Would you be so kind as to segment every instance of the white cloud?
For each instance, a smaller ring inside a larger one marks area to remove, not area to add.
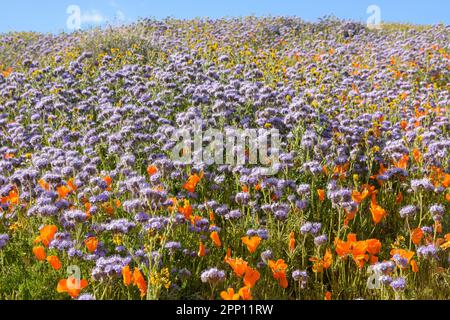
[[[93,11],[84,11],[81,16],[81,23],[86,24],[101,24],[108,20],[107,19],[106,17],[105,17],[99,12],[95,10],[91,10]]]

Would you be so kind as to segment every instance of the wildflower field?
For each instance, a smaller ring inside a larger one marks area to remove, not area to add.
[[[238,19],[142,20],[133,24],[64,34],[13,33],[0,35],[0,299],[102,300],[127,299],[242,299],[307,299],[450,299],[450,94],[450,27],[384,24],[381,30],[369,30],[362,24],[329,18],[310,24],[295,18],[247,18]],[[205,129],[249,128],[278,129],[282,143],[275,174],[262,175],[260,165],[247,163],[235,165],[194,161],[188,164],[172,160],[174,141],[169,138],[178,129],[192,130],[195,121]]]

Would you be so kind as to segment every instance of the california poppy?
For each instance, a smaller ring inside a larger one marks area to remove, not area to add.
[[[61,262],[57,256],[49,256],[48,255],[47,260],[50,264],[54,270],[60,270],[62,266]]]
[[[369,190],[365,189],[361,192],[356,191],[358,190],[353,190],[352,195],[352,200],[358,204],[359,204],[365,199],[366,199],[369,194]]]
[[[230,258],[226,258],[225,262],[229,264],[235,273],[238,277],[243,277],[248,267],[248,263],[244,260],[241,258],[234,258],[236,259]]]
[[[133,281],[133,273],[131,271],[129,266],[127,264],[122,270],[123,282],[125,286],[130,286]]]
[[[201,179],[200,178],[198,175],[194,174],[195,175],[191,175],[188,180],[184,185],[183,188],[187,190],[187,191],[191,193],[195,192],[197,184],[199,183]]]
[[[377,255],[380,251],[382,246],[381,242],[377,239],[368,239],[370,240],[366,240],[367,246],[367,252],[372,255]]]
[[[254,253],[257,249],[262,239],[260,237],[256,236],[254,236],[250,238],[247,236],[241,238],[242,242],[246,245],[248,250],[250,253]]]
[[[376,224],[380,223],[387,214],[387,212],[379,205],[372,202],[370,208],[370,212],[371,212],[374,223]]]
[[[57,187],[57,192],[59,196],[61,199],[65,199],[70,193],[72,190],[67,186],[63,186],[65,185]]]
[[[46,259],[46,255],[44,247],[40,246],[37,246],[33,248],[33,252],[38,261],[45,261]]]
[[[273,274],[273,278],[278,281],[279,285],[283,288],[287,288],[288,287],[288,283],[286,275],[286,272],[287,266],[283,259],[278,259],[276,262],[272,260],[268,260],[268,264],[271,269]]]
[[[202,257],[206,255],[206,248],[203,242],[200,241],[198,255],[200,257]]]
[[[411,231],[411,238],[412,242],[416,245],[419,245],[424,235],[424,233],[422,229],[421,228],[417,228]]]
[[[133,274],[133,283],[137,286],[140,291],[141,297],[144,297],[147,293],[147,285],[145,279],[142,274],[138,268],[135,268]]]
[[[38,182],[38,183],[45,191],[49,191],[50,189],[50,184],[45,181],[46,180],[40,179]]]
[[[228,288],[227,291],[222,291],[220,295],[223,300],[238,300],[240,299],[240,295],[236,293],[235,292],[233,288]]]
[[[210,238],[211,238],[213,242],[216,247],[221,247],[222,244],[218,233],[217,231],[213,231],[210,236]]]
[[[184,205],[179,207],[178,209],[179,213],[183,214],[185,218],[189,220],[192,215],[193,211],[193,210],[189,202],[190,201],[184,201]]]
[[[103,179],[106,183],[109,188],[112,184],[113,180],[110,176],[109,176],[104,177]]]
[[[243,300],[251,300],[254,298],[251,295],[251,291],[249,287],[246,286],[240,289],[239,290],[239,295],[242,299]]]
[[[157,167],[152,165],[150,166],[148,166],[147,171],[147,173],[151,176],[155,175],[158,171]]]
[[[87,280],[83,279],[78,281],[78,280],[73,277],[69,277],[68,279],[63,279],[58,282],[57,288],[57,292],[60,293],[67,293],[73,298],[79,297],[78,296],[82,289],[87,288],[88,284]]]
[[[445,250],[449,248],[450,248],[450,234],[446,234],[445,236],[445,240],[447,240],[440,245],[441,249]]]
[[[325,199],[325,190],[321,189],[318,189],[317,192],[318,196],[320,201],[324,201]]]
[[[260,279],[260,274],[257,270],[250,267],[247,267],[244,278],[244,285],[250,288],[253,288],[258,280]]]
[[[322,259],[315,257],[308,259],[314,263],[312,268],[314,273],[321,273],[332,265],[332,255],[331,250],[327,249],[323,259]]]
[[[98,239],[95,237],[90,237],[84,241],[87,248],[90,253],[94,253],[96,251],[98,244]]]
[[[51,241],[53,240],[54,236],[58,229],[57,228],[55,225],[49,225],[42,227],[40,230],[40,236],[39,236],[35,239],[35,243],[41,243],[46,247],[48,247]]]

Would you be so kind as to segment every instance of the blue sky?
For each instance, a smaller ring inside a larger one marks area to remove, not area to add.
[[[67,20],[71,15],[67,13],[67,8],[71,5],[75,5],[80,9],[79,20],[81,28],[113,22],[131,22],[140,17],[151,17],[161,19],[169,16],[179,18],[211,17],[212,18],[250,15],[263,16],[278,16],[282,15],[297,16],[309,21],[313,21],[320,17],[329,14],[342,18],[366,21],[369,16],[366,11],[369,5],[377,5],[381,11],[381,17],[383,21],[408,22],[418,24],[432,24],[442,22],[450,25],[450,0],[428,0],[424,1],[414,0],[271,0],[37,0],[3,0],[0,6],[0,32],[17,31],[29,31],[52,32],[69,31]]]

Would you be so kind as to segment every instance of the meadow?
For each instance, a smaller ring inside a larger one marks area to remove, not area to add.
[[[95,300],[186,299],[265,300],[450,299],[450,97],[450,27],[386,24],[379,30],[368,30],[364,25],[328,17],[311,24],[296,18],[246,18],[238,19],[154,20],[144,19],[133,24],[56,35],[25,32],[0,35],[0,300]],[[173,132],[180,129],[191,130],[194,122],[201,122],[204,129],[251,128],[278,129],[282,143],[277,174],[263,176],[257,164],[232,165],[197,162],[186,164],[171,160]]]

